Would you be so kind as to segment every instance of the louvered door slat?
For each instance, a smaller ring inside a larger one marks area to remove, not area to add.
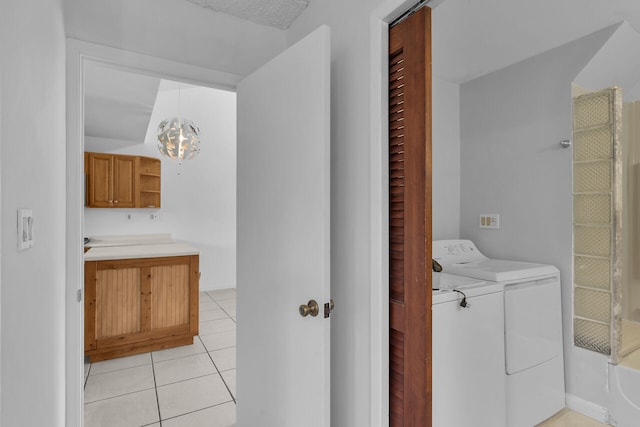
[[[389,69],[389,236],[390,364],[389,381],[390,427],[416,426],[431,427],[431,228],[431,157],[430,36],[430,9],[423,8],[390,30]]]

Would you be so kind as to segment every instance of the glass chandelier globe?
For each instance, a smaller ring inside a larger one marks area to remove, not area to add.
[[[158,143],[158,149],[164,156],[172,159],[187,160],[193,159],[200,152],[199,128],[190,120],[177,117],[163,120],[159,125],[157,133]]]

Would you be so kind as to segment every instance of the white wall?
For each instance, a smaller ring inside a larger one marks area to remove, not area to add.
[[[0,18],[0,91],[2,95],[0,101],[1,179],[1,323],[1,412],[0,423],[4,426],[64,426],[65,366],[65,106],[65,46],[62,4],[60,0],[36,0],[29,2],[10,0],[3,2]],[[17,252],[16,214],[18,208],[33,208],[35,247],[23,252]]]
[[[208,88],[193,87],[181,90],[180,114],[196,123],[201,132],[201,152],[195,159],[181,162],[162,157],[156,147],[157,143],[155,129],[162,119],[178,114],[177,106],[178,90],[163,90],[162,83],[150,121],[150,130],[144,143],[120,149],[103,151],[124,154],[138,154],[162,159],[161,196],[162,209],[107,209],[85,208],[85,235],[164,233],[171,233],[175,239],[185,241],[200,249],[201,290],[209,290],[236,287],[236,245],[235,241],[236,213],[236,93]],[[160,221],[152,221],[148,218],[152,212],[160,214]],[[131,214],[132,219],[127,219],[127,213]]]
[[[182,0],[66,0],[65,23],[68,37],[199,66],[241,75],[247,74],[279,53],[284,45],[284,31],[259,25],[227,15],[204,9],[196,4]]]
[[[371,151],[369,113],[371,99],[370,86],[370,40],[369,13],[377,2],[360,0],[352,1],[329,0],[311,2],[309,7],[288,30],[288,45],[293,43],[323,23],[330,26],[332,43],[331,93],[331,292],[337,308],[332,314],[331,347],[331,426],[374,426],[370,416],[370,335],[371,329],[369,300],[371,293],[369,266],[369,229],[370,225],[369,208],[370,187],[369,164]]]
[[[372,239],[371,192],[381,191],[371,179],[370,160],[378,149],[371,131],[371,108],[376,105],[373,76],[382,66],[379,61],[383,53],[371,50],[378,35],[371,22],[384,10],[405,9],[412,5],[401,0],[357,0],[351,1],[328,0],[311,2],[309,7],[288,31],[287,39],[289,46],[321,24],[330,25],[332,33],[332,144],[331,148],[332,176],[331,198],[332,292],[337,307],[332,316],[332,387],[331,392],[332,426],[379,426],[389,414],[377,412],[373,388],[378,381],[376,367],[371,366],[371,352],[379,351],[371,334],[377,327],[369,303],[375,290],[376,279],[370,276]],[[438,185],[438,191],[434,190],[434,236],[441,238],[458,238],[459,192],[459,87],[436,77],[433,84],[433,116],[434,188]]]
[[[625,21],[618,26],[615,32],[607,42],[589,62],[581,72],[576,76],[575,84],[593,91],[613,86],[622,87],[623,102],[635,101],[640,98],[640,34]]]
[[[562,284],[566,390],[568,394],[603,407],[607,406],[607,357],[574,347],[572,331],[572,150],[560,148],[559,141],[572,138],[571,85],[574,78],[612,34],[614,28],[607,29],[462,85],[460,94],[461,112],[461,237],[473,240],[485,254],[491,257],[526,260],[556,265],[560,269]],[[480,213],[500,213],[501,230],[480,230],[477,224]]]
[[[446,80],[434,77],[432,83],[433,90],[432,97],[433,112],[432,139],[432,217],[433,221],[432,230],[434,240],[459,238],[460,228],[460,91],[458,84],[447,82]]]

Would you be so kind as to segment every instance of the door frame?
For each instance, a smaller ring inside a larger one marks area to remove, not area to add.
[[[83,304],[77,302],[77,292],[82,289],[83,279],[82,246],[77,244],[83,236],[83,199],[84,103],[83,77],[85,61],[94,61],[126,70],[223,89],[234,90],[241,76],[68,38],[66,42],[66,75],[67,113],[66,178],[67,182],[66,205],[67,216],[66,227],[66,326],[65,405],[66,425],[70,427],[83,427]],[[370,159],[370,234],[369,271],[371,283],[370,310],[370,418],[372,426],[386,427],[389,423],[388,358],[389,335],[388,290],[388,173],[387,169],[388,109],[388,24],[416,4],[417,0],[386,0],[370,13],[370,129],[371,146]],[[430,6],[434,6],[445,0],[434,0]]]
[[[83,246],[84,212],[84,71],[86,62],[94,62],[116,69],[184,82],[196,85],[226,90],[235,91],[241,76],[105,46],[68,38],[66,42],[66,112],[67,116],[66,171],[66,241],[65,336],[65,425],[69,427],[83,427],[83,404],[84,360],[83,356],[84,340],[83,325],[84,319],[83,304],[77,300],[78,292],[82,291],[84,282]]]

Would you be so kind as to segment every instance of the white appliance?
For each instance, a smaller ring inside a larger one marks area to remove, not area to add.
[[[562,332],[560,278],[558,269],[554,266],[513,261],[490,259],[483,255],[470,240],[443,240],[433,242],[433,257],[442,267],[444,272],[481,280],[500,286],[503,290],[504,312],[504,337],[505,363],[503,372],[506,386],[506,426],[511,427],[532,427],[550,417],[565,407],[565,398]]]
[[[434,272],[432,278],[433,295],[432,304],[432,340],[433,344],[432,365],[432,417],[434,427],[467,427],[472,426],[505,427],[505,407],[504,356],[503,336],[504,330],[502,287],[485,281],[447,274]]]

